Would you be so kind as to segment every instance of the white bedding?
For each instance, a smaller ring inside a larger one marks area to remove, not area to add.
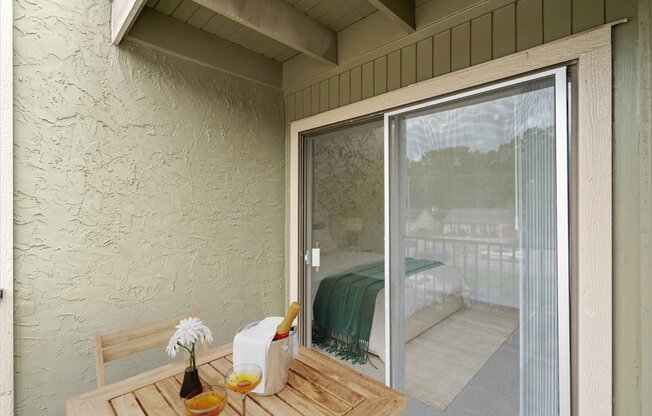
[[[416,325],[410,325],[410,321],[418,312],[423,311],[435,304],[443,303],[454,295],[458,295],[461,308],[461,295],[464,288],[463,280],[452,266],[442,265],[416,274],[406,278],[405,314],[406,322],[406,342],[421,333],[417,328],[423,327],[424,313],[418,314],[421,322]],[[312,298],[313,304],[321,280],[336,273],[342,272],[356,266],[381,261],[385,258],[380,254],[361,252],[339,252],[321,256],[320,272],[312,272]],[[377,296],[372,324],[369,351],[384,359],[385,327],[384,313],[385,297],[383,288]],[[438,322],[441,318],[433,317],[431,326]]]

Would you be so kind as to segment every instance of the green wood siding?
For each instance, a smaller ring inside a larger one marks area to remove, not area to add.
[[[626,17],[633,22],[616,26],[613,31],[614,104],[613,177],[614,224],[613,255],[613,309],[614,339],[613,348],[614,370],[613,408],[615,416],[642,415],[652,415],[652,367],[652,286],[652,268],[650,262],[652,258],[652,228],[650,222],[652,215],[652,163],[650,159],[652,130],[651,66],[652,44],[652,6],[650,1],[622,0],[606,0],[605,21],[613,21]]]
[[[295,93],[295,106],[294,110],[295,114],[295,119],[299,119],[303,118],[303,94],[300,90],[299,92]]]
[[[519,51],[543,44],[542,0],[523,0],[516,3],[517,22],[516,26],[517,32],[516,36],[517,42],[517,50]]]
[[[289,121],[293,121],[296,119],[295,112],[295,94],[291,94],[285,97],[285,101],[286,119]]]
[[[543,38],[544,42],[548,42],[567,36],[571,34],[571,0],[545,0],[543,4]]]
[[[339,75],[339,102],[340,106],[346,105],[351,102],[351,91],[350,72],[345,72]]]
[[[470,56],[471,49],[470,36],[470,23],[468,22],[452,29],[451,34],[451,69],[454,71],[468,67],[471,61]]]
[[[329,110],[329,80],[323,80],[319,85],[319,112],[323,112]]]
[[[450,31],[446,31],[434,36],[433,47],[434,66],[433,75],[437,76],[445,74],[451,71],[451,36]]]
[[[471,21],[471,65],[475,65],[492,59],[492,14],[487,14]]]
[[[304,89],[302,93],[303,95],[303,117],[306,117],[311,115],[311,87],[310,89],[309,87]]]
[[[388,55],[387,72],[387,85],[388,91],[392,91],[401,87],[401,51],[394,51]]]
[[[603,23],[604,23],[605,11],[605,7],[604,0],[572,0],[572,24],[574,33],[582,31]]]
[[[374,67],[373,65],[374,75],[374,95],[378,95],[387,92],[387,56],[382,56],[374,61]]]
[[[329,79],[329,109],[338,108],[340,100],[339,99],[340,86],[339,85],[339,76],[334,76]]]
[[[516,50],[516,28],[515,5],[511,4],[493,12],[492,42],[493,46],[493,58],[495,59],[514,53]]]
[[[433,74],[433,37],[429,37],[417,43],[417,68],[416,77],[417,81],[421,81],[432,78]]]
[[[362,94],[362,67],[356,67],[351,70],[350,77],[350,87],[351,85],[350,100],[351,102],[355,102],[360,101]]]
[[[362,66],[362,99],[370,98],[370,97],[374,96],[374,62],[368,62]]]
[[[320,84],[313,84],[310,90],[310,113],[311,115],[320,113]]]
[[[407,47],[406,47],[401,50],[401,85],[404,86],[409,85],[416,82],[416,44],[413,44]]]

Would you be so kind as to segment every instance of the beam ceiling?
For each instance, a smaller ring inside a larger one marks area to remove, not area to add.
[[[141,12],[140,17],[129,32],[128,37],[133,40],[149,45],[157,49],[230,73],[278,88],[281,87],[282,72],[281,64],[260,54],[213,35],[148,7]]]
[[[135,21],[145,4],[145,0],[113,0],[111,6],[111,40],[113,44],[118,45]]]
[[[415,20],[415,0],[367,0],[376,8],[391,19],[397,22],[406,30],[410,33],[414,32],[416,27]]]
[[[335,65],[338,63],[337,54],[337,37],[336,33],[282,0],[194,0],[199,4],[292,48],[327,63]]]

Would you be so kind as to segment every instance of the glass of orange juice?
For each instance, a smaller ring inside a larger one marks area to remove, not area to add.
[[[201,393],[185,400],[184,399],[185,412],[186,416],[217,416],[223,411],[227,403],[227,392],[222,386],[211,386],[204,389],[203,393]]]
[[[257,364],[238,364],[240,365],[235,365],[229,369],[225,378],[225,383],[226,387],[235,392],[242,394],[242,416],[246,416],[246,399],[248,393],[258,386],[262,378],[262,370]]]

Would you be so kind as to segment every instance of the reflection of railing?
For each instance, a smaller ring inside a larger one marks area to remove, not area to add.
[[[411,257],[441,261],[446,265],[453,267],[463,276],[465,287],[465,298],[478,301],[513,307],[518,307],[519,262],[522,258],[517,246],[512,243],[490,240],[476,240],[460,238],[409,236],[407,240],[407,255]]]

